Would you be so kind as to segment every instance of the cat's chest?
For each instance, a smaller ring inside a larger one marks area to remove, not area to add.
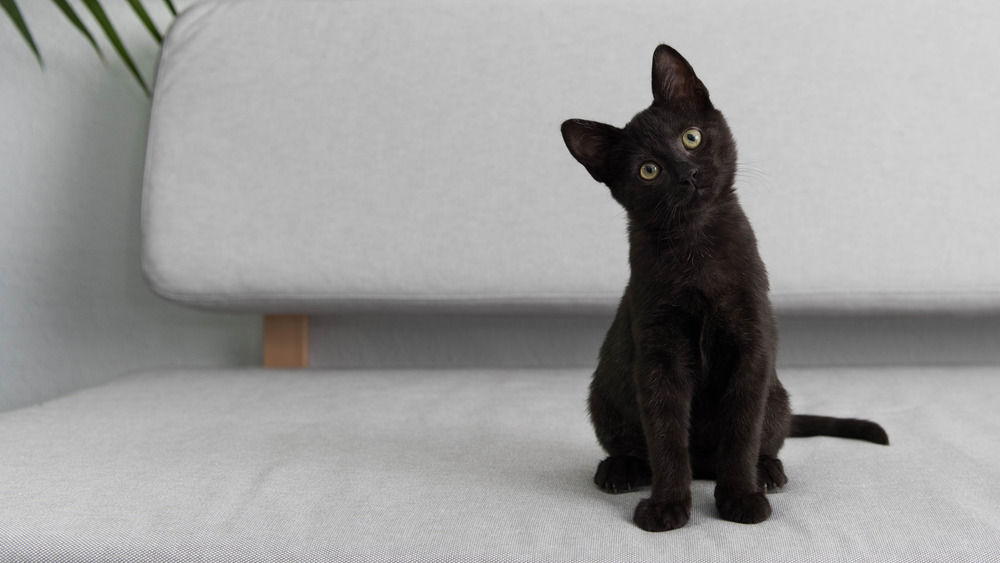
[[[646,268],[632,268],[630,285],[643,294],[643,300],[655,307],[674,306],[694,311],[702,311],[715,308],[728,300],[728,296],[741,291],[745,285],[754,281],[747,278],[747,268],[729,262],[711,259],[678,260],[673,258],[662,259]]]

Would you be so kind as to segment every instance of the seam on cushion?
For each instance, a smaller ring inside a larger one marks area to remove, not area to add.
[[[571,294],[439,294],[405,295],[396,293],[372,294],[307,294],[291,295],[269,294],[247,294],[235,296],[222,294],[200,294],[169,291],[159,286],[161,296],[186,305],[211,309],[250,312],[282,311],[289,310],[314,313],[382,309],[388,310],[448,308],[453,309],[474,308],[522,310],[527,307],[554,310],[613,311],[620,299],[619,295],[591,293]],[[781,314],[929,313],[1000,313],[1000,290],[919,292],[912,291],[850,292],[781,292],[770,295],[775,311]]]
[[[176,301],[193,304],[244,305],[251,306],[256,303],[336,303],[366,303],[389,302],[401,304],[432,304],[436,303],[447,304],[487,304],[491,303],[500,304],[513,302],[526,304],[569,303],[576,302],[601,304],[611,301],[617,302],[620,297],[594,293],[568,294],[435,294],[415,294],[409,295],[396,293],[344,294],[337,295],[326,293],[289,295],[277,294],[208,294],[179,292],[166,289],[162,284],[157,284],[156,288],[161,296]]]
[[[396,292],[346,293],[339,294],[329,293],[309,293],[287,294],[278,292],[270,293],[238,292],[227,293],[211,292],[186,292],[165,289],[164,293],[175,299],[191,299],[212,301],[259,300],[395,300],[454,300],[458,299],[485,300],[525,299],[534,300],[565,299],[598,299],[602,300],[612,297],[617,300],[621,294],[593,293],[460,293],[456,292],[442,293],[417,293],[409,294]],[[770,292],[771,298],[795,298],[799,297],[822,298],[856,297],[879,298],[890,298],[902,296],[908,298],[933,298],[937,296],[953,296],[964,297],[981,296],[1000,297],[1000,288],[990,288],[970,289],[901,290],[891,289],[869,290],[788,290]]]

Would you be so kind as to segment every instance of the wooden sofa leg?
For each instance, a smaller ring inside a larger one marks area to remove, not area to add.
[[[263,340],[264,356],[264,367],[273,368],[301,368],[308,367],[308,315],[265,315],[264,320]]]

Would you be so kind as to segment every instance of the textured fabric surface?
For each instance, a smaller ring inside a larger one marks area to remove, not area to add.
[[[362,560],[623,561],[906,561],[991,560],[1000,557],[1000,420],[995,410],[1000,394],[998,369],[787,370],[781,375],[799,412],[870,417],[885,425],[893,444],[888,447],[831,438],[790,439],[781,454],[791,483],[770,497],[775,514],[765,523],[748,527],[716,518],[710,482],[695,482],[692,520],[682,529],[660,534],[644,533],[630,523],[632,509],[645,492],[611,496],[598,491],[590,480],[601,455],[586,418],[584,403],[588,374],[579,370],[523,371],[177,371],[139,374],[0,417],[0,561],[358,561]]]
[[[859,0],[799,3],[662,2],[457,0],[340,2],[239,0],[202,2],[177,20],[164,46],[153,101],[144,193],[144,270],[155,289],[167,297],[199,305],[252,310],[326,310],[434,306],[610,309],[620,295],[627,275],[623,212],[565,151],[558,125],[571,116],[622,124],[650,102],[649,62],[656,43],[670,42],[689,59],[730,121],[742,153],[738,191],[756,229],[772,279],[774,301],[779,310],[1000,310],[1000,265],[991,155],[1000,147],[1000,75],[982,70],[996,67],[998,4],[984,2],[873,4]]]

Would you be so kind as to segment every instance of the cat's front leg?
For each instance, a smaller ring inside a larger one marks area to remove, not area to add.
[[[720,426],[721,430],[717,462],[718,472],[715,493],[716,505],[721,517],[726,520],[742,523],[758,523],[767,519],[773,512],[760,483],[758,468],[769,378],[773,368],[766,357],[744,354],[739,360],[730,381],[730,388],[723,398],[720,412],[726,413],[726,418]]]
[[[681,527],[689,520],[691,509],[691,487],[692,475],[688,449],[688,443],[692,394],[692,371],[687,350],[681,346],[666,353],[654,353],[638,356],[635,369],[637,396],[652,476],[652,495],[638,504],[634,514],[634,521],[641,529],[654,532],[665,531]]]

